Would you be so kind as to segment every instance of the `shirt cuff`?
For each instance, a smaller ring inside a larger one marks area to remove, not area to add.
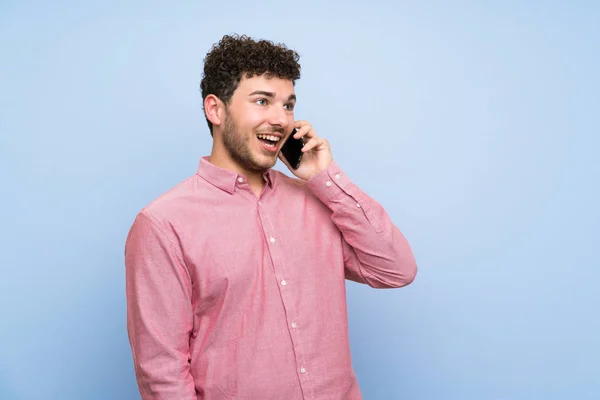
[[[308,181],[308,186],[313,193],[322,201],[326,203],[337,199],[344,194],[352,195],[349,191],[351,185],[351,181],[344,173],[336,162],[332,161],[328,168],[318,173]]]

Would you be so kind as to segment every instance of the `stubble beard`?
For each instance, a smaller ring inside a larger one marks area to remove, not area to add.
[[[263,172],[271,168],[275,165],[277,159],[274,155],[272,160],[267,161],[267,156],[264,157],[264,161],[262,161],[255,156],[252,152],[249,145],[250,137],[249,135],[240,134],[234,121],[229,112],[226,112],[224,128],[222,135],[223,140],[223,144],[231,159],[244,169],[250,171],[259,172]]]

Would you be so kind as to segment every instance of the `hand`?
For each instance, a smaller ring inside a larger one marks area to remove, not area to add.
[[[303,138],[305,143],[302,150],[303,154],[299,169],[293,170],[280,151],[279,158],[289,169],[296,177],[307,181],[320,172],[327,169],[333,160],[332,154],[327,140],[323,138],[318,137],[312,126],[306,121],[296,121],[295,124],[297,131],[294,135],[294,139]]]

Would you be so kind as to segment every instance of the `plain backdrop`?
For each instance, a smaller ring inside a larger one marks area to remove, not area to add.
[[[212,1],[0,1],[0,399],[139,400],[125,324],[124,239],[137,212],[151,200],[195,172],[200,157],[210,152],[211,140],[202,112],[199,85],[205,52],[226,33],[238,33],[285,43],[301,53],[302,77],[297,86],[297,119],[309,119],[319,134],[330,140],[335,158],[357,184],[384,206],[411,243],[420,268],[416,281],[405,289],[380,291],[348,282],[348,302],[353,362],[365,399],[458,400],[579,400],[600,398],[600,239],[599,226],[600,5],[590,1]]]

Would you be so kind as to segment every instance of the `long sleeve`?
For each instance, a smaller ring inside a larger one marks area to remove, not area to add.
[[[395,288],[409,285],[414,279],[417,272],[417,266],[409,243],[381,205],[365,193],[345,175],[337,163],[333,161],[329,168],[316,175],[308,181],[308,188],[332,211],[331,219],[341,232],[344,239],[344,258],[347,279],[368,285],[375,288]]]
[[[161,400],[174,399],[189,400],[196,399],[193,379],[190,371],[189,360],[190,354],[189,343],[193,322],[191,298],[191,280],[183,261],[183,257],[173,234],[159,224],[147,214],[140,213],[135,220],[127,238],[125,250],[127,311],[127,327],[138,385],[143,400]]]

